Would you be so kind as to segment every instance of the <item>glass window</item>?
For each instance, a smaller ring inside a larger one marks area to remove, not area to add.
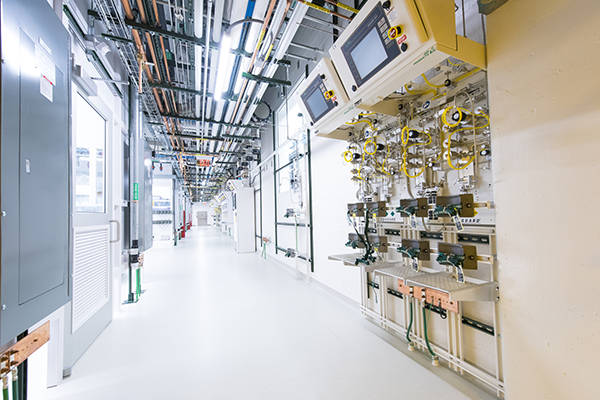
[[[376,28],[374,28],[365,37],[356,47],[351,53],[352,58],[360,75],[363,79],[372,71],[387,59],[387,54],[382,42],[379,34]]]
[[[106,121],[79,93],[75,96],[74,119],[74,129],[75,159],[74,167],[75,195],[75,211],[83,213],[105,213],[105,172],[106,156],[105,152],[106,134]]]
[[[285,102],[277,113],[277,148],[286,142],[289,132],[289,137],[293,137],[302,130],[303,122],[303,118],[297,115],[301,112],[300,105],[296,103],[296,97],[292,94],[288,97],[287,110]],[[280,168],[290,162],[298,153],[296,143],[292,141],[283,149],[279,153],[277,157],[277,168]],[[279,192],[285,192],[290,190],[289,170],[285,169],[278,174],[279,178]],[[301,133],[299,139],[303,140],[304,137]]]

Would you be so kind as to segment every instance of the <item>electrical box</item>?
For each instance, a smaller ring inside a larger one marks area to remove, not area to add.
[[[439,216],[450,216],[454,213],[461,217],[473,217],[475,214],[475,208],[473,202],[473,194],[459,194],[461,195],[443,196],[437,196],[436,203],[436,214]]]
[[[232,180],[227,183],[232,192],[233,231],[236,253],[246,253],[256,251],[255,228],[254,213],[255,215],[254,198],[254,189],[251,187],[245,187],[241,180]]]
[[[442,253],[446,255],[454,255],[459,257],[464,258],[461,262],[463,269],[468,269],[472,270],[477,269],[477,253],[476,246],[470,245],[465,245],[446,243],[439,243],[438,248],[438,253]]]
[[[70,39],[67,31],[46,0],[4,0],[2,4],[1,38],[3,62],[2,66],[1,167],[1,279],[0,344],[6,343],[69,301],[69,208],[70,202],[69,147]]]
[[[350,103],[365,110],[378,112],[390,115],[396,115],[399,107],[395,101],[386,102],[389,95],[450,56],[480,68],[486,68],[485,46],[476,42],[456,34],[454,0],[394,0],[382,2],[378,0],[369,0],[330,49],[331,58],[349,98]]]
[[[364,217],[364,203],[352,203],[347,205],[348,209],[348,214],[353,217]]]
[[[428,204],[426,198],[418,198],[416,199],[400,199],[400,206],[396,210],[404,217],[408,217],[412,215],[416,217],[428,217]]]
[[[420,259],[418,260],[426,261],[430,261],[430,246],[429,241],[424,240],[420,240],[406,239],[403,238],[401,244],[403,246],[401,247],[409,251],[400,251],[404,257],[414,257]],[[416,250],[412,255],[410,250]]]
[[[369,216],[375,218],[388,216],[387,215],[386,201],[378,201],[376,202],[369,202],[365,203],[365,208]]]
[[[324,57],[315,67],[311,74],[303,81],[296,91],[298,98],[298,102],[308,118],[310,118],[311,131],[320,136],[325,136],[336,129],[347,121],[358,115],[361,110],[357,108],[350,102],[333,64],[329,58]],[[340,139],[347,139],[346,135]]]
[[[366,245],[362,242],[364,240],[369,242],[373,246],[376,248],[379,253],[387,253],[388,251],[389,245],[387,236],[370,235],[363,235],[363,240],[362,241],[358,234],[354,233],[349,233],[347,246],[350,247],[364,249]]]

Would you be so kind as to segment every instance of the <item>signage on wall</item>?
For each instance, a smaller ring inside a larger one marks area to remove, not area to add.
[[[139,184],[137,183],[133,183],[133,202],[138,202],[139,200]]]
[[[204,167],[209,167],[210,165],[210,160],[208,159],[198,159],[197,162],[197,166]]]

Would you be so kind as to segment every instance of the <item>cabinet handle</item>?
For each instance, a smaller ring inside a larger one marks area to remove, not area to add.
[[[117,220],[110,220],[109,223],[116,223],[117,225],[117,239],[115,240],[111,240],[108,242],[112,243],[116,243],[120,241],[120,222]]]

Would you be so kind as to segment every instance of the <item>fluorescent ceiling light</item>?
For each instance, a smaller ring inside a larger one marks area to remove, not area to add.
[[[219,55],[219,59],[217,77],[213,98],[216,100],[221,100],[223,91],[226,90],[226,82],[225,82],[228,69],[228,63],[230,59],[229,54],[230,56],[231,35],[224,33],[221,39],[221,43]]]

